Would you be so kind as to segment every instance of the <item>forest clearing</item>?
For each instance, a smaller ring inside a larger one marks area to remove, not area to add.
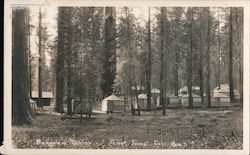
[[[43,112],[38,113],[33,122],[32,126],[25,125],[21,126],[14,126],[12,131],[14,144],[17,148],[60,148],[83,149],[155,149],[242,149],[243,139],[243,133],[242,128],[243,124],[242,119],[242,109],[238,107],[233,107],[231,108],[213,108],[208,110],[203,108],[193,110],[187,109],[166,109],[166,116],[162,116],[161,111],[157,111],[156,115],[152,112],[142,112],[140,116],[131,116],[129,112],[115,113],[114,112],[113,119],[107,121],[108,115],[103,113],[94,113],[93,118],[87,119],[83,119],[81,123],[78,119],[69,119],[62,121],[60,115],[51,112],[45,108]]]

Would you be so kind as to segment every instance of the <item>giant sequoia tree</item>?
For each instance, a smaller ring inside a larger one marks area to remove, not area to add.
[[[12,49],[13,55],[13,73],[12,75],[13,83],[12,102],[13,100],[12,107],[12,123],[17,125],[24,124],[31,124],[32,120],[32,118],[30,112],[29,93],[28,72],[28,25],[28,21],[29,11],[27,8],[19,7],[18,7],[13,9],[12,15],[13,15],[12,21],[13,27],[12,31],[13,33],[13,41],[12,39],[13,47],[13,51]]]
[[[115,12],[115,8],[113,7],[106,7],[105,10],[105,16],[104,35],[104,53],[103,57],[104,57],[103,67],[102,82],[101,86],[103,93],[103,97],[105,97],[112,94],[113,90],[113,86],[116,73],[116,52],[115,54],[116,48],[116,33]]]
[[[56,61],[55,67],[56,73],[56,98],[55,107],[55,111],[58,112],[62,113],[63,111],[63,102],[64,90],[64,86],[65,76],[64,78],[65,72],[64,66],[65,60],[65,50],[64,46],[65,42],[64,38],[65,38],[64,26],[67,24],[64,19],[65,16],[64,16],[66,9],[62,7],[59,7],[58,10],[58,43]]]

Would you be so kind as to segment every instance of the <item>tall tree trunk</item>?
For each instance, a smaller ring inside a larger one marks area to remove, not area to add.
[[[28,71],[27,73],[28,68],[27,64],[28,64],[27,44],[28,36],[27,29],[28,31],[28,20],[29,12],[28,8],[19,7],[17,8],[13,8],[13,18],[12,22],[13,26],[12,32],[13,32],[13,67],[12,77],[13,81],[12,108],[12,124],[15,125],[27,124],[31,124],[32,120],[31,114],[30,112],[31,108],[30,107],[29,96]]]
[[[218,73],[217,85],[220,90],[221,80],[221,59],[222,55],[221,48],[221,41],[220,34],[221,36],[220,31],[220,19],[217,21],[219,21],[218,28],[218,43],[219,57],[219,61],[218,59],[219,63],[218,71],[217,75]]]
[[[193,108],[193,104],[192,89],[192,80],[193,80],[192,76],[193,72],[192,70],[193,64],[192,66],[193,52],[193,8],[191,8],[190,11],[190,18],[191,22],[190,20],[189,31],[190,35],[188,36],[190,37],[189,40],[189,52],[187,65],[188,69],[188,81],[187,79],[188,83],[188,87],[189,99],[188,98],[189,104],[189,108]]]
[[[161,52],[160,54],[161,62],[160,79],[160,104],[163,105],[163,110],[162,114],[165,115],[166,115],[166,48],[165,44],[166,40],[166,29],[166,7],[161,7],[161,34],[160,36],[161,40],[161,44],[160,48]]]
[[[148,9],[148,39],[147,37],[148,41],[148,54],[147,58],[146,71],[146,81],[147,97],[147,110],[151,110],[151,24],[150,13],[151,15],[150,10],[150,6]]]
[[[39,54],[38,71],[38,106],[41,107],[42,107],[42,54],[43,56],[42,51],[42,36],[41,31],[42,27],[41,24],[42,20],[41,22],[42,18],[41,7],[39,7],[39,21],[38,36],[39,42],[38,46]]]
[[[72,103],[71,105],[72,97],[72,68],[71,64],[72,58],[72,8],[68,8],[67,11],[68,18],[67,22],[68,27],[67,28],[67,41],[68,41],[66,46],[67,46],[66,50],[67,57],[66,61],[67,69],[67,92],[66,90],[67,96],[67,114],[72,114]]]
[[[65,71],[64,66],[65,58],[64,39],[65,39],[64,30],[65,22],[64,18],[65,12],[65,8],[59,7],[58,10],[58,46],[57,50],[56,67],[56,96],[55,111],[60,113],[64,112],[63,110],[63,106],[64,88],[64,79]]]
[[[128,9],[126,6],[125,10],[126,8],[126,15],[127,31],[128,37],[127,42],[128,40],[127,44],[129,48],[128,50],[129,60],[128,59],[129,63],[129,84],[130,82],[129,87],[130,91],[131,107],[131,114],[134,115],[135,115],[134,104],[135,106],[133,99],[134,94],[131,92],[133,91],[132,88],[133,85],[136,87],[137,87],[135,80],[133,83],[134,75],[133,52],[131,39],[130,24],[129,14],[130,14]],[[136,89],[135,87],[136,94],[136,101],[138,105],[138,103],[137,100],[138,102],[137,88]],[[137,112],[141,113],[139,111]],[[139,108],[137,109],[139,110]]]
[[[235,97],[234,96],[234,88],[233,73],[233,50],[232,52],[233,48],[233,18],[232,20],[233,12],[233,8],[230,8],[229,23],[229,81],[230,97],[230,102],[234,102]]]
[[[199,19],[200,32],[198,33],[200,33],[199,40],[200,45],[199,48],[199,77],[200,83],[199,81],[200,87],[200,95],[202,100],[202,104],[204,101],[204,83],[203,68],[203,45],[202,30],[203,32],[202,27],[203,24],[201,18],[202,20],[202,15],[201,17],[202,12],[200,12]]]
[[[178,96],[179,84],[179,77],[178,73],[179,67],[179,60],[180,58],[179,53],[179,49],[176,47],[179,45],[175,45],[175,65],[174,74],[175,80],[174,95],[177,96]]]
[[[116,72],[116,36],[115,17],[116,13],[114,7],[106,7],[105,10],[105,16],[104,35],[104,61],[103,68],[104,72],[102,75],[102,81],[101,86],[103,93],[103,97],[105,97],[111,95],[113,91],[113,86],[115,78]]]
[[[240,23],[240,26],[238,30],[239,36],[239,42],[238,46],[240,47],[238,47],[239,53],[239,61],[238,59],[239,67],[239,85],[240,101],[243,106],[243,40],[244,34],[243,36],[244,32],[243,34],[244,31],[243,26],[243,8],[237,8],[239,12],[239,19],[238,23]]]
[[[207,12],[207,84],[206,82],[207,86],[206,92],[207,100],[208,107],[211,107],[211,99],[210,84],[210,71],[211,73],[210,64],[210,24],[211,26],[210,21],[210,11],[208,7]]]

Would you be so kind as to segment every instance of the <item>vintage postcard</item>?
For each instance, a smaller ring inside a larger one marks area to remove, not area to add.
[[[249,23],[249,1],[202,0],[190,1],[181,1],[159,0],[155,1],[137,0],[119,1],[109,0],[100,1],[68,0],[5,0],[4,46],[4,146],[1,146],[1,153],[6,154],[115,154],[226,154],[249,155]]]

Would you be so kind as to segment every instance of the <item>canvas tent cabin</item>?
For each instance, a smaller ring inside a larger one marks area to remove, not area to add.
[[[166,95],[169,102],[167,103],[169,103],[168,106],[170,108],[178,108],[179,104],[179,100],[178,96],[176,96],[173,94],[171,94],[167,93]]]
[[[219,86],[215,87],[213,91],[214,96],[218,96],[222,94],[223,95],[229,96],[230,94],[230,89],[228,84],[221,84],[219,89]],[[238,90],[236,89],[234,89],[235,100],[236,99],[240,99],[240,95]]]
[[[179,91],[181,95],[185,95],[188,94],[188,86],[183,86],[185,87],[182,87]],[[200,87],[198,86],[192,86],[192,93],[199,94],[200,92]]]
[[[193,102],[193,106],[194,108],[199,107],[201,107],[201,103],[202,101],[200,96],[196,94],[192,93]],[[189,106],[189,94],[185,94],[187,95],[183,95],[182,98],[182,106],[185,107]]]
[[[216,93],[212,98],[212,101],[211,106],[214,107],[229,107],[230,105],[230,100],[229,96],[226,95],[221,93],[220,95],[220,93]]]
[[[160,90],[156,88],[153,88],[151,91],[152,97],[158,97],[160,93]]]
[[[140,109],[146,109],[147,103],[147,94],[143,94],[143,93],[139,95],[138,96],[138,104]],[[136,105],[136,107],[137,107],[137,106]]]
[[[50,106],[51,101],[53,98],[53,93],[50,91],[43,91],[42,94],[42,102],[40,103],[38,101],[38,92],[36,91],[32,91],[31,97],[32,101],[33,99],[37,104],[42,104],[37,106]]]
[[[111,95],[106,98],[102,100],[102,111],[107,112],[123,112],[125,110],[124,101],[124,100],[114,95]]]

